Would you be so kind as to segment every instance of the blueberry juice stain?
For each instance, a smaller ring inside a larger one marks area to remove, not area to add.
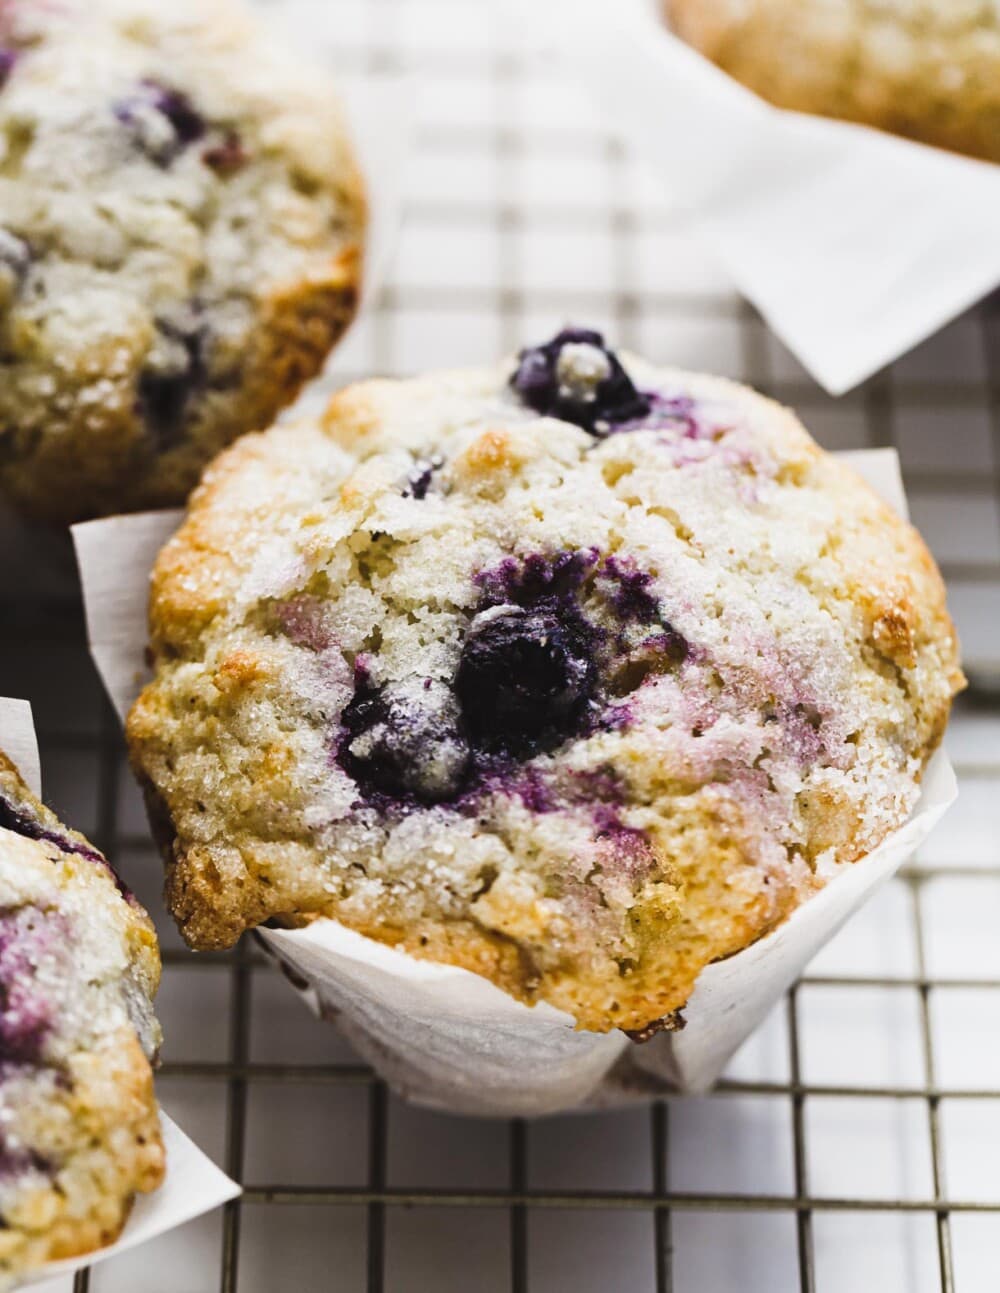
[[[527,786],[528,761],[607,724],[621,725],[605,707],[607,687],[616,674],[623,626],[629,622],[654,632],[651,649],[658,649],[665,632],[650,577],[625,561],[601,558],[595,549],[511,557],[476,576],[481,599],[466,629],[456,670],[449,683],[422,677],[376,686],[367,663],[355,666],[355,695],[342,714],[336,759],[357,784],[365,802],[382,810],[407,810],[440,803],[472,811],[483,790],[507,790],[533,805],[554,807],[538,785]],[[580,606],[588,580],[619,630],[596,624]],[[679,637],[673,634],[671,648],[676,663]]]

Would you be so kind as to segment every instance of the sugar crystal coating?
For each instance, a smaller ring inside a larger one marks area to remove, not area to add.
[[[90,1250],[112,1241],[125,1220],[135,1192],[155,1188],[163,1173],[163,1154],[150,1068],[161,1039],[151,1002],[159,976],[159,959],[151,923],[134,899],[123,898],[110,865],[87,841],[57,820],[28,790],[9,761],[0,752],[0,1238],[0,1284],[34,1270],[49,1260]]]
[[[153,678],[128,718],[130,753],[164,830],[168,901],[184,936],[195,947],[226,947],[255,923],[323,914],[414,955],[469,968],[526,1002],[549,1001],[588,1029],[647,1034],[677,1022],[702,966],[751,944],[905,820],[961,679],[941,581],[919,538],[844,466],[820,452],[791,415],[742,387],[613,355],[599,334],[577,329],[496,368],[359,384],[338,394],[318,421],[278,427],[223,456],[155,567],[151,606]]]

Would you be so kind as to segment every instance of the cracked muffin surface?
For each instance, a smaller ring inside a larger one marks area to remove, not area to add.
[[[116,1240],[137,1193],[156,1189],[163,1177],[164,1157],[151,1068],[161,1041],[152,1004],[161,972],[157,941],[148,915],[122,886],[107,861],[84,837],[66,827],[32,795],[9,760],[0,751],[0,1287],[54,1260],[86,1254]]]
[[[524,1001],[548,1000],[589,1029],[641,1031],[681,1010],[702,967],[762,936],[839,869],[868,852],[909,815],[961,678],[941,580],[918,535],[845,466],[819,450],[791,414],[742,386],[613,355],[598,334],[575,328],[499,367],[353,385],[334,398],[323,417],[244,438],[209,469],[179,532],[163,549],[152,577],[151,650],[154,673],[127,722],[131,755],[166,857],[168,900],[185,938],[195,948],[228,947],[246,928],[272,918],[290,924],[324,915],[415,955],[470,968]]]
[[[923,142],[993,161],[1000,161],[1000,0],[665,0],[667,16],[679,35],[744,84],[777,106],[867,124]]]
[[[55,522],[183,501],[207,461],[242,432],[268,425],[320,366],[354,313],[365,219],[362,190],[339,107],[326,77],[288,53],[234,0],[203,6],[192,0],[4,0],[0,5],[0,486],[25,513]]]

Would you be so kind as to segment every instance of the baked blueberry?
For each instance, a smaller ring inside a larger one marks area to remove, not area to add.
[[[545,344],[522,350],[510,384],[526,404],[537,412],[573,423],[595,435],[607,434],[617,424],[643,418],[650,412],[651,405],[648,397],[638,391],[615,354],[605,344],[602,333],[585,329],[566,328]]]
[[[186,94],[151,79],[145,79],[134,92],[114,105],[115,114],[129,129],[138,145],[158,165],[167,167],[186,146],[205,136],[206,122]]]
[[[482,748],[522,758],[557,745],[579,729],[596,684],[597,673],[592,646],[592,632],[572,602],[547,599],[529,608],[511,604],[487,608],[475,617],[465,638],[455,684],[471,739]]]
[[[374,690],[363,684],[341,716],[346,735],[341,752],[344,767],[363,789],[392,798],[412,798],[427,803],[453,798],[460,792],[469,760],[469,748],[461,729],[461,717],[455,695],[446,685],[427,678],[400,684],[389,684]]]
[[[415,464],[407,479],[402,495],[421,501],[426,498],[435,474],[443,464],[440,457],[436,455],[430,458],[420,458]]]

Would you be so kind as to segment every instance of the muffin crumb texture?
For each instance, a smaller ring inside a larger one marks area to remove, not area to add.
[[[866,854],[908,817],[961,677],[941,580],[919,537],[844,466],[819,450],[791,414],[739,385],[614,355],[596,332],[571,328],[500,368],[358,384],[338,394],[323,417],[245,438],[214,463],[153,573],[151,621],[155,674],[128,719],[129,745],[167,861],[169,901],[184,936],[194,948],[226,948],[248,927],[271,919],[290,925],[323,915],[416,956],[467,967],[525,1002],[550,1001],[590,1030],[675,1028],[700,969],[761,937],[840,869]]]
[[[0,487],[28,514],[55,522],[183,501],[207,461],[239,434],[267,425],[319,368],[354,312],[364,218],[361,187],[339,109],[326,78],[283,51],[235,0],[199,5],[193,0],[5,0],[0,6]]]
[[[100,853],[82,836],[64,826],[24,785],[14,767],[0,752],[0,1287],[56,1259],[86,1254],[115,1240],[127,1218],[135,1193],[153,1190],[163,1178],[164,1157],[151,1070],[161,1040],[152,1005],[161,970],[153,924]]]

